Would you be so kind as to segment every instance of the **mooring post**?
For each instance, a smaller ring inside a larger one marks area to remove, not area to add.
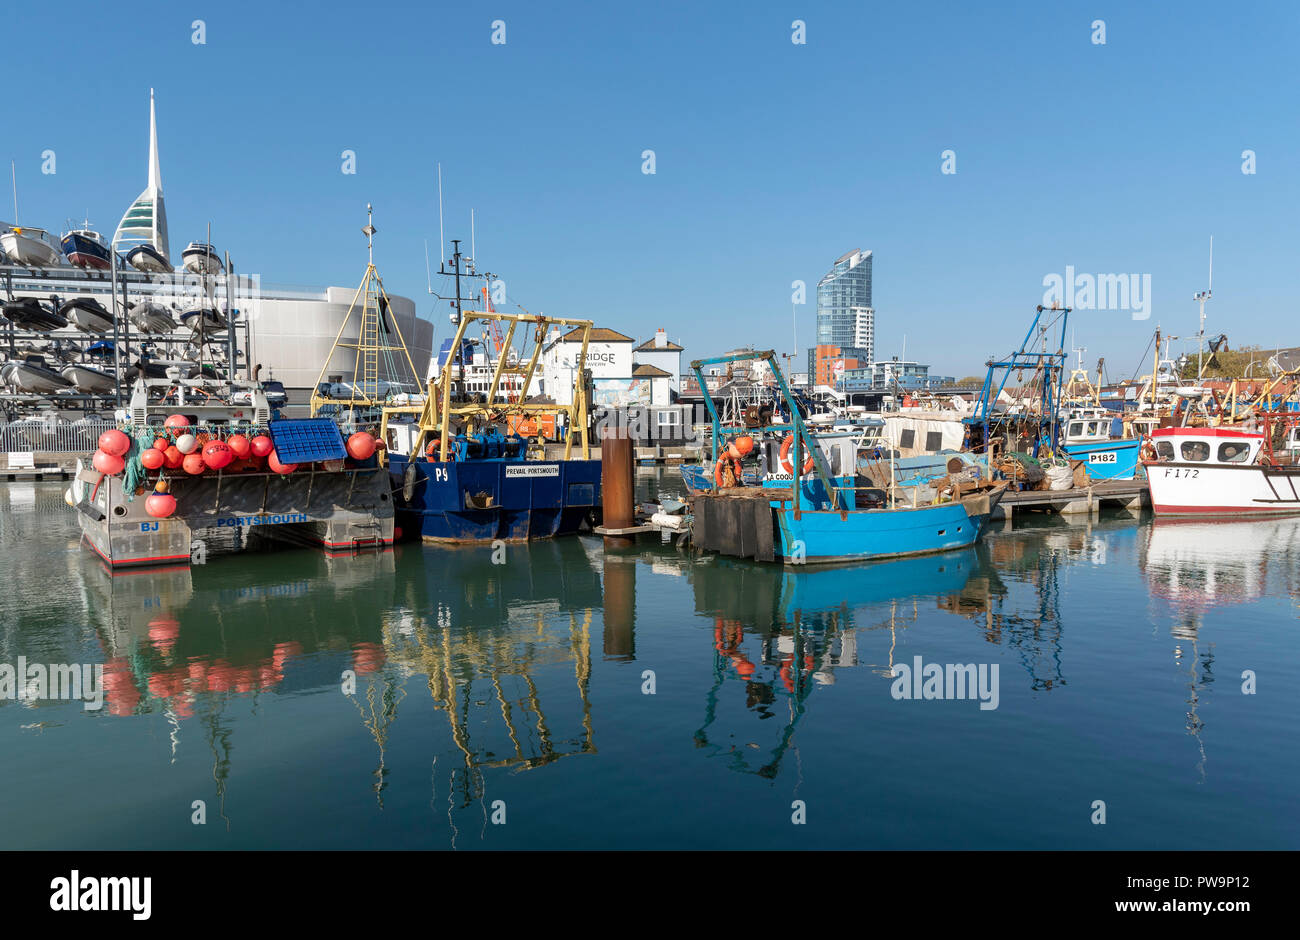
[[[603,527],[617,529],[630,528],[635,524],[634,503],[634,479],[632,441],[623,426],[614,429],[606,428],[602,430],[601,445],[601,482]],[[635,542],[635,536],[607,536],[603,537],[605,549],[632,546]]]
[[[604,613],[603,652],[606,659],[621,661],[634,660],[635,645],[634,638],[636,581],[636,563],[634,555],[608,557],[603,567],[603,609]]]

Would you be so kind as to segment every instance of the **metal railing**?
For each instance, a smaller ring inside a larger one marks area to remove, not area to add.
[[[70,453],[87,453],[96,449],[99,436],[104,432],[118,427],[114,420],[100,419],[81,420],[73,422],[40,418],[28,418],[6,423],[0,423],[0,453],[31,452]]]

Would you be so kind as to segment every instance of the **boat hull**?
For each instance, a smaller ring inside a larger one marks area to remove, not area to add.
[[[58,266],[62,261],[62,256],[55,248],[41,240],[27,237],[17,232],[11,231],[0,235],[0,243],[6,255],[13,263],[35,267],[49,267]]]
[[[523,541],[577,533],[600,503],[601,462],[597,460],[542,461],[472,460],[464,462],[410,461],[394,455],[390,459],[390,475],[398,497],[397,522],[404,532],[431,542],[464,542]]]
[[[1300,514],[1300,467],[1277,467],[1254,464],[1239,465],[1148,461],[1145,465],[1153,511],[1158,516],[1262,516]]]
[[[173,273],[174,269],[169,261],[149,245],[140,245],[130,251],[127,256],[126,261],[138,270],[147,273]]]
[[[176,323],[168,310],[160,304],[147,302],[134,305],[129,309],[129,317],[132,323],[143,332],[148,333],[163,334],[175,331]]]
[[[76,388],[81,391],[95,393],[104,393],[113,391],[116,385],[115,381],[112,375],[85,366],[72,364],[61,370],[61,375]]]
[[[37,394],[48,394],[60,391],[69,387],[72,384],[59,373],[47,368],[26,363],[15,363],[10,373],[10,383],[22,391]]]
[[[113,318],[103,307],[93,300],[86,302],[75,300],[65,303],[60,309],[60,315],[64,316],[70,324],[84,332],[93,333],[104,333],[113,328]]]
[[[911,509],[839,511],[796,511],[791,507],[776,509],[775,555],[788,563],[826,563],[920,556],[969,547],[979,540],[986,527],[991,513],[1002,493],[998,492],[980,499]]]
[[[1081,444],[1062,444],[1062,450],[1070,459],[1082,462],[1090,479],[1095,481],[1112,480],[1130,480],[1135,476],[1138,464],[1138,457],[1141,440],[1136,439],[1104,441]]]
[[[109,270],[111,266],[111,256],[107,248],[91,239],[76,233],[70,233],[61,239],[61,248],[68,259],[74,266],[97,270]]]

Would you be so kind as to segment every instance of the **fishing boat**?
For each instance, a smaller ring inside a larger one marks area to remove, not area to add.
[[[183,265],[186,270],[199,275],[213,275],[222,273],[224,269],[222,262],[213,247],[207,243],[191,242],[182,253]]]
[[[45,230],[26,226],[13,226],[0,235],[0,244],[11,263],[39,268],[59,266],[63,260],[63,255],[58,246]]]
[[[0,310],[4,316],[20,328],[43,333],[66,327],[68,323],[66,318],[50,306],[33,297],[27,297],[4,303]]]
[[[89,228],[90,224],[87,219],[83,224],[83,228],[70,230],[61,237],[60,246],[68,261],[75,266],[87,269],[108,270],[112,267],[110,249],[101,234]]]
[[[1207,516],[1276,515],[1300,513],[1300,466],[1278,465],[1268,446],[1269,432],[1220,427],[1216,428],[1177,427],[1156,429],[1151,436],[1153,448],[1144,460],[1153,511],[1157,516]]]
[[[223,313],[215,308],[209,307],[196,307],[183,311],[180,315],[181,323],[195,332],[199,333],[222,329],[227,326],[227,320]]]
[[[22,360],[11,363],[12,368],[9,375],[10,384],[22,391],[37,394],[49,394],[68,388],[72,383],[55,370],[49,367],[43,357],[29,356]]]
[[[112,375],[86,365],[77,363],[73,363],[65,366],[60,373],[71,385],[80,391],[91,393],[105,393],[112,392],[116,386],[116,381]]]
[[[128,315],[132,323],[144,333],[163,334],[172,332],[176,327],[176,323],[167,307],[160,303],[148,300],[142,300],[130,306],[128,310]]]
[[[140,271],[147,273],[173,273],[174,268],[164,255],[151,244],[146,243],[138,245],[129,251],[126,257],[127,262],[133,267]]]
[[[459,295],[455,301],[457,330],[449,349],[463,351],[467,330],[497,324],[507,327],[502,346],[485,391],[471,391],[467,384],[473,377],[462,365],[460,356],[453,356],[430,382],[424,404],[384,407],[380,436],[384,441],[400,419],[414,432],[407,454],[389,453],[388,462],[395,493],[397,518],[402,530],[429,542],[468,542],[519,541],[573,534],[592,524],[601,502],[601,461],[590,458],[588,392],[579,369],[570,405],[528,401],[547,332],[558,327],[579,332],[585,349],[593,327],[592,321],[488,310],[466,310]],[[361,336],[376,336],[383,292],[371,265],[358,295],[368,298],[362,308]],[[549,456],[541,438],[519,434],[521,424],[548,418],[564,426],[564,457]],[[376,383],[358,374],[350,385],[364,394],[340,400],[312,396],[313,413],[319,408],[373,407]],[[502,392],[504,375],[518,376],[517,392],[508,395]],[[463,277],[458,241],[448,273]],[[512,350],[517,334],[524,348]],[[323,369],[316,387],[325,386]]]
[[[1141,441],[1140,437],[1122,438],[1115,435],[1116,424],[1122,432],[1123,423],[1121,419],[1099,408],[1067,409],[1062,421],[1063,431],[1060,449],[1069,459],[1082,462],[1089,478],[1094,481],[1132,479],[1136,472]]]
[[[870,560],[934,553],[971,546],[979,539],[1007,484],[955,479],[936,487],[934,501],[927,504],[903,500],[892,487],[863,486],[857,475],[857,443],[853,435],[817,434],[809,428],[792,397],[772,350],[756,354],[748,352],[692,362],[711,419],[715,453],[719,454],[721,483],[734,483],[740,462],[755,451],[755,431],[767,438],[784,434],[776,461],[789,480],[771,476],[759,486],[720,485],[692,500],[692,538],[699,547],[726,555],[797,564]],[[766,360],[785,400],[782,412],[790,416],[789,421],[757,428],[724,424],[702,373],[705,366],[723,365],[741,358]]]
[[[59,313],[72,325],[85,332],[102,333],[112,329],[114,324],[113,316],[96,299],[88,297],[80,297],[69,300],[60,306]]]

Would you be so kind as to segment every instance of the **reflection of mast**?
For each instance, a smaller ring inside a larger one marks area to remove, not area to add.
[[[219,802],[219,814],[226,823],[227,831],[230,831],[230,821],[225,812],[227,782],[230,771],[230,729],[222,728],[219,723],[219,712],[213,710],[204,721],[208,731],[208,742],[214,758],[213,777]]]
[[[353,694],[347,696],[357,708],[362,717],[363,723],[376,742],[379,753],[379,762],[374,772],[375,781],[373,787],[379,807],[383,808],[382,791],[387,787],[386,778],[388,772],[385,763],[385,747],[389,729],[397,714],[398,705],[407,695],[404,683],[400,683],[386,670],[381,676],[370,680],[367,687],[365,709]],[[381,681],[383,688],[376,703],[376,687]]]
[[[1213,643],[1203,658],[1199,655],[1198,645],[1193,632],[1191,661],[1186,674],[1190,680],[1188,684],[1189,697],[1186,701],[1189,709],[1186,714],[1186,725],[1187,733],[1196,739],[1200,757],[1197,767],[1202,783],[1206,778],[1206,768],[1207,759],[1202,736],[1204,723],[1199,716],[1200,692],[1207,690],[1214,680],[1212,669],[1214,660]],[[1182,665],[1182,646],[1176,646],[1174,652],[1175,660]],[[1197,674],[1198,665],[1202,674]]]

